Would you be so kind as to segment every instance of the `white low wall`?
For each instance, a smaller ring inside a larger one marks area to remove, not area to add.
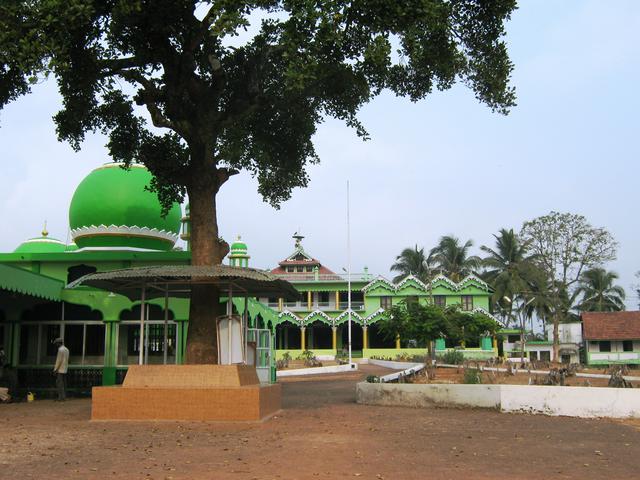
[[[559,416],[568,416],[588,418],[597,417],[626,418],[640,418],[640,390],[592,387],[566,387],[544,386],[439,384],[379,384],[362,382],[356,385],[356,401],[363,404],[416,407],[469,407],[498,409],[503,412],[521,412]]]
[[[414,368],[424,364],[413,362],[409,362],[389,361],[385,360],[369,359],[368,363],[386,368],[400,370],[404,370]]]
[[[356,401],[361,404],[395,406],[420,407],[474,407],[499,409],[500,399],[499,391],[493,386],[487,386],[467,385],[437,384],[383,384],[362,382],[357,384],[356,391]]]
[[[634,389],[589,387],[522,386],[514,385],[500,385],[501,412],[519,412],[536,413],[557,416],[573,416],[586,418],[599,417],[624,418],[640,418],[640,390]]]
[[[301,369],[283,370],[278,370],[276,373],[277,378],[290,376],[309,375],[321,374],[336,373],[358,370],[358,365],[355,363],[351,365],[346,364],[344,365],[339,365],[319,367],[305,368]]]

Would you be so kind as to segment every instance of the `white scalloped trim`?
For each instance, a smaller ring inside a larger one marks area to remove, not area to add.
[[[437,274],[431,281],[431,286],[434,287],[439,282],[446,283],[452,290],[457,292],[461,290],[471,283],[476,283],[485,289],[489,290],[488,284],[475,275],[471,274],[465,277],[461,282],[457,283],[442,274]],[[382,276],[379,276],[360,290],[366,293],[366,292],[374,287],[379,283],[382,283],[395,292],[399,290],[408,282],[412,280],[421,288],[426,292],[429,287],[417,278],[410,274],[405,277],[399,283],[394,284]]]
[[[320,316],[331,323],[333,319],[324,312],[320,310],[316,309],[303,318],[302,322],[306,324],[307,323],[308,323],[311,318],[318,315]]]
[[[93,225],[91,226],[86,226],[71,230],[71,235],[74,241],[79,238],[87,236],[110,235],[115,235],[145,237],[159,240],[168,241],[174,243],[178,240],[178,234],[164,230],[159,230],[155,228],[132,226],[101,225],[97,226]]]
[[[356,318],[357,320],[361,322],[362,318],[359,314],[352,310],[346,309],[348,310],[345,310],[339,315],[334,319],[334,324],[338,324],[341,319],[348,315],[349,311],[351,312],[352,317]]]

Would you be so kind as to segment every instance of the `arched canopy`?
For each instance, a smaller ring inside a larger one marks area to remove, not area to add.
[[[140,300],[142,296],[142,288],[146,289],[145,299],[162,297],[167,294],[171,297],[189,297],[192,284],[207,284],[217,286],[223,295],[246,296],[279,297],[289,300],[296,300],[300,295],[290,283],[275,276],[259,270],[221,265],[209,266],[161,266],[141,267],[89,274],[69,284],[67,288],[72,289],[81,285],[101,289],[126,296],[133,301]]]

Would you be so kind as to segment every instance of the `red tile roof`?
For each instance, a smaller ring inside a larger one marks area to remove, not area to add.
[[[640,311],[626,311],[624,312],[583,312],[581,316],[583,323],[583,332],[585,340],[619,340],[640,339]]]

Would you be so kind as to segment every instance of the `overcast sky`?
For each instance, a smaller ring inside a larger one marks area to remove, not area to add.
[[[493,234],[503,227],[519,230],[524,221],[554,210],[584,214],[594,226],[606,227],[619,242],[618,260],[607,266],[620,274],[619,282],[628,292],[628,308],[637,308],[637,300],[631,288],[640,265],[638,200],[639,158],[640,1],[523,1],[507,26],[509,52],[515,64],[513,83],[517,87],[518,104],[507,117],[493,113],[461,85],[416,104],[384,94],[361,111],[361,118],[373,138],[365,143],[340,122],[329,121],[320,126],[315,142],[322,164],[310,168],[311,182],[307,189],[296,189],[291,200],[275,211],[256,194],[256,182],[244,173],[225,184],[218,200],[220,232],[229,242],[240,232],[249,247],[252,267],[273,267],[293,250],[292,233],[302,231],[306,250],[336,272],[346,265],[346,180],[351,184],[352,269],[355,273],[368,265],[370,272],[387,275],[396,255],[406,246],[433,247],[442,235],[451,234],[475,241],[474,254],[480,244],[493,245]],[[76,185],[96,166],[109,161],[102,137],[89,137],[79,153],[57,141],[51,116],[59,109],[60,99],[53,83],[46,83],[0,112],[0,142],[3,160],[0,164],[0,214],[5,223],[0,241],[0,251],[11,251],[24,239],[38,235],[46,218],[51,236],[68,240],[68,206]]]

